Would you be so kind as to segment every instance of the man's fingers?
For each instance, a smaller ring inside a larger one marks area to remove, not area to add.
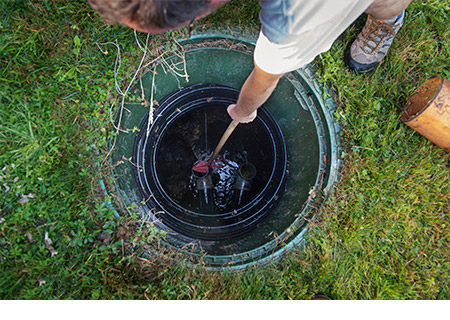
[[[257,110],[254,110],[251,114],[247,115],[241,115],[236,109],[236,104],[232,104],[228,106],[227,111],[230,116],[232,119],[241,123],[247,123],[251,122],[256,118],[257,114]]]

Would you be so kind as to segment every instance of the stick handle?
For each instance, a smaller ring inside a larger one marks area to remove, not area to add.
[[[232,133],[239,123],[238,121],[234,120],[232,120],[228,127],[221,138],[213,154],[213,155],[208,162],[208,167],[217,156],[228,139],[229,137]]]

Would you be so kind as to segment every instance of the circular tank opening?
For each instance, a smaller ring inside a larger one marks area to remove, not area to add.
[[[283,77],[271,97],[258,112],[258,118],[251,124],[237,126],[207,176],[192,174],[193,165],[209,156],[231,120],[226,112],[226,106],[236,101],[240,89],[253,68],[252,42],[235,36],[214,34],[196,36],[180,43],[183,51],[165,58],[163,63],[157,63],[137,81],[131,92],[135,92],[135,98],[126,103],[115,148],[111,155],[112,173],[117,200],[114,205],[120,213],[132,211],[145,221],[153,221],[156,227],[167,232],[164,242],[167,246],[182,250],[193,257],[201,258],[209,267],[216,268],[227,266],[237,269],[278,259],[289,249],[303,244],[308,224],[337,179],[340,165],[337,127],[333,118],[334,104],[323,85],[318,82],[313,65],[309,65]],[[149,125],[149,102],[153,97],[155,108]],[[139,101],[143,95],[146,101]]]
[[[282,197],[286,180],[287,166],[285,143],[280,129],[270,114],[264,108],[260,110],[257,118],[252,123],[239,125],[234,131],[215,160],[211,164],[206,174],[193,171],[193,164],[208,160],[231,120],[226,111],[228,105],[236,102],[239,92],[235,89],[221,85],[201,84],[186,87],[171,93],[160,102],[160,116],[148,127],[148,116],[141,122],[136,139],[133,153],[137,186],[143,198],[147,199],[146,204],[149,210],[157,209],[156,217],[169,228],[184,236],[197,240],[208,240],[219,241],[242,237],[257,226],[272,210]]]

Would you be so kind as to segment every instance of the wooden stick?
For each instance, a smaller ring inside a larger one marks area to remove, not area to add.
[[[213,154],[213,155],[208,162],[208,166],[210,166],[213,161],[217,156],[228,139],[229,137],[232,133],[239,123],[238,121],[234,120],[229,124],[229,126],[228,127],[221,138]]]

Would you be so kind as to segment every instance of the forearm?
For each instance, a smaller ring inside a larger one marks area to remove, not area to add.
[[[241,89],[241,91],[236,105],[230,113],[233,119],[245,118],[249,116],[269,98],[283,74],[276,75],[270,74],[265,72],[255,65],[254,69],[245,82]]]

